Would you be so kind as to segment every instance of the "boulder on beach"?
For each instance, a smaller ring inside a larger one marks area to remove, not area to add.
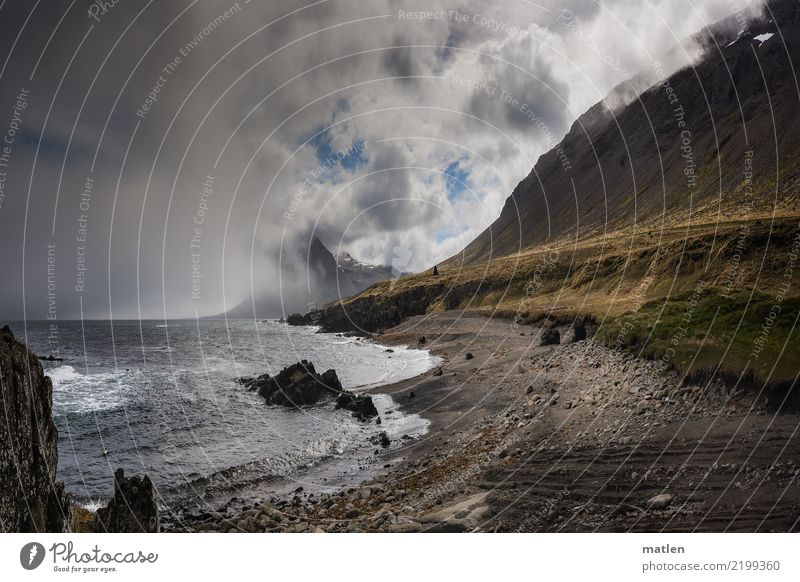
[[[586,328],[582,321],[576,320],[573,324],[565,334],[564,339],[564,344],[573,343],[579,341],[585,340],[587,336]]]
[[[153,484],[147,475],[142,478],[135,476],[126,479],[123,469],[118,469],[114,475],[114,496],[105,508],[97,509],[95,531],[111,533],[157,533],[161,530],[157,503]]]
[[[650,498],[646,503],[646,508],[650,510],[662,510],[667,508],[671,504],[673,500],[673,496],[666,493],[661,493],[663,494],[656,495]]]
[[[11,330],[6,325],[0,333],[0,416],[4,420],[0,425],[0,531],[17,533],[40,532],[62,533],[69,530],[71,519],[71,505],[63,484],[55,482],[58,453],[57,445],[58,433],[52,419],[52,382],[45,374],[38,357],[23,344],[16,340]]]
[[[560,343],[560,334],[558,329],[553,328],[543,330],[540,339],[540,345],[543,346],[552,345],[556,345]]]
[[[311,362],[304,360],[282,370],[278,375],[273,377],[267,374],[254,378],[240,378],[239,381],[248,389],[256,392],[265,399],[266,403],[272,405],[291,406],[295,407],[316,404],[322,401],[337,398],[344,391],[335,371],[331,369],[319,375]]]

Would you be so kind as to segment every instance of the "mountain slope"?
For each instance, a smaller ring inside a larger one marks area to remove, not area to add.
[[[770,2],[774,18],[751,24],[750,32],[732,40],[725,26],[703,32],[698,38],[706,48],[706,56],[697,66],[679,71],[664,82],[651,87],[619,111],[613,112],[601,101],[574,123],[560,145],[539,158],[534,168],[509,197],[498,219],[462,252],[445,264],[477,263],[561,239],[581,239],[647,222],[653,225],[674,223],[677,218],[699,213],[745,213],[744,171],[751,160],[753,173],[762,177],[753,202],[756,208],[769,207],[778,197],[783,206],[796,206],[797,151],[800,138],[800,111],[793,65],[800,52],[800,31],[796,1]],[[769,179],[778,169],[784,177],[778,193]],[[764,33],[776,33],[764,42],[753,38]]]

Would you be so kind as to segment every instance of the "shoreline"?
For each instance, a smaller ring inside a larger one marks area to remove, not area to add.
[[[335,455],[321,459],[287,474],[262,474],[247,482],[234,485],[214,484],[214,476],[203,480],[197,487],[204,491],[201,497],[191,497],[191,491],[174,490],[167,498],[162,497],[160,505],[167,531],[175,530],[182,531],[181,524],[194,522],[214,516],[218,519],[235,511],[245,511],[269,499],[276,501],[282,498],[289,498],[299,489],[306,495],[336,494],[386,474],[383,458],[392,456],[393,450],[382,450],[373,437],[371,439]],[[379,413],[380,422],[364,421],[365,428],[375,423],[378,432],[386,432],[392,440],[392,447],[407,440],[414,443],[430,431],[430,422],[414,413],[404,410],[400,401],[385,391],[386,387],[409,383],[429,375],[441,362],[441,358],[434,357],[431,367],[416,376],[387,384],[375,382],[350,388],[354,393],[371,395]],[[359,336],[359,340],[379,348],[403,348],[416,351],[416,346],[394,343],[390,345],[372,337]],[[319,326],[304,326],[333,339],[351,336],[347,334],[320,332]],[[234,466],[229,471],[241,471],[246,466]],[[78,503],[82,508],[91,511],[84,503]],[[322,405],[330,408],[331,402]]]
[[[336,494],[294,493],[226,517],[185,524],[192,531],[326,531],[331,532],[508,531],[796,531],[800,512],[800,441],[796,432],[800,419],[796,410],[779,412],[754,395],[733,390],[722,382],[701,386],[685,381],[675,373],[658,374],[654,363],[615,351],[589,340],[540,347],[540,329],[470,313],[444,312],[412,318],[372,339],[386,345],[418,345],[419,337],[426,336],[424,347],[442,358],[442,371],[371,389],[368,394],[390,394],[405,413],[419,414],[432,423],[426,436],[379,455],[380,473]]]

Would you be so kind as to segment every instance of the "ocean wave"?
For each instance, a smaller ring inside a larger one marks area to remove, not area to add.
[[[119,383],[119,375],[112,373],[84,374],[78,373],[72,365],[62,365],[46,372],[51,379],[53,386],[53,406],[55,415],[74,413],[80,414],[120,408],[125,404],[125,387]]]
[[[57,388],[64,384],[71,383],[83,377],[70,365],[62,365],[46,371],[46,375],[50,377],[54,387]]]
[[[360,463],[373,457],[374,447],[370,440],[380,431],[386,430],[395,446],[402,447],[404,434],[414,436],[426,431],[425,421],[413,415],[402,415],[389,396],[372,395],[384,423],[359,423],[342,411],[334,411],[331,403],[304,413],[253,405],[259,400],[232,380],[240,376],[276,372],[302,358],[313,362],[319,372],[333,367],[346,388],[367,387],[413,377],[434,367],[441,360],[427,351],[315,333],[315,328],[291,328],[291,342],[287,342],[287,330],[275,322],[266,323],[254,334],[251,322],[233,322],[231,331],[220,323],[201,322],[204,352],[200,355],[196,336],[182,331],[171,338],[170,347],[179,357],[168,358],[162,353],[168,349],[162,337],[142,349],[138,326],[124,327],[115,338],[116,351],[104,325],[86,334],[91,341],[86,354],[75,352],[70,360],[54,364],[46,373],[54,380],[54,414],[65,429],[60,436],[66,454],[58,470],[70,488],[82,489],[84,499],[108,495],[108,463],[112,458],[116,466],[145,466],[152,480],[178,497],[219,492],[275,479],[280,481],[340,466],[355,472]],[[80,333],[71,344],[82,346]],[[103,448],[110,450],[110,458],[101,456]],[[88,370],[82,365],[86,356],[89,362]]]
[[[94,513],[100,508],[104,508],[108,505],[109,499],[101,499],[93,500],[89,499],[91,500],[78,501],[78,505],[85,509]]]
[[[350,451],[365,447],[369,448],[369,438],[379,431],[377,425],[365,424],[346,417],[340,417],[340,424],[334,432],[289,447],[289,449],[274,455],[244,463],[220,467],[209,474],[199,475],[184,474],[183,484],[175,488],[203,495],[217,495],[260,483],[289,478],[299,471],[308,469]]]
[[[430,423],[416,414],[403,414],[397,408],[396,402],[389,395],[375,394],[374,401],[384,420],[381,426],[370,423],[363,423],[344,415],[336,415],[337,429],[302,442],[296,442],[279,453],[247,462],[227,466],[223,465],[208,473],[202,474],[183,473],[179,484],[165,487],[178,497],[198,495],[207,498],[225,496],[235,491],[240,495],[249,488],[269,483],[295,479],[309,471],[322,470],[330,461],[342,468],[355,467],[368,458],[374,446],[371,441],[382,431],[386,431],[396,447],[403,442],[405,434],[415,439],[427,433]],[[396,414],[385,415],[390,410]]]

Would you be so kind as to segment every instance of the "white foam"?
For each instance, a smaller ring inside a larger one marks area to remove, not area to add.
[[[112,373],[105,373],[84,375],[78,372],[70,365],[62,365],[46,372],[53,384],[53,394],[54,412],[56,416],[67,413],[83,413],[118,408],[124,404],[124,387],[120,386],[116,375]]]
[[[46,374],[51,378],[54,388],[58,388],[65,384],[73,383],[83,377],[82,375],[75,371],[73,367],[69,365],[62,365],[46,371]]]
[[[84,502],[80,502],[79,505],[85,509],[94,513],[96,513],[98,509],[107,507],[108,500],[98,499],[96,500],[91,500]]]

